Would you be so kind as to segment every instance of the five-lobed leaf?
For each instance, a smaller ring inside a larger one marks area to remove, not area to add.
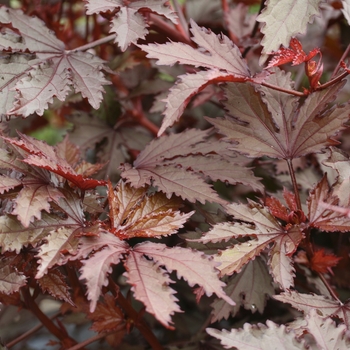
[[[172,21],[175,25],[177,22],[177,16],[167,4],[167,0],[140,0],[129,2],[118,0],[110,1],[112,0],[85,0],[87,10],[87,14],[91,14],[110,11],[118,10],[111,20],[111,24],[110,33],[116,33],[115,41],[123,52],[133,43],[136,44],[139,39],[144,39],[148,32],[146,19],[142,13],[142,9],[146,9],[157,14],[165,17]]]
[[[28,51],[36,56],[36,58],[13,58],[3,62],[9,65],[7,72],[13,66],[13,62],[20,63],[16,68],[11,79],[8,73],[4,72],[7,78],[2,80],[0,91],[3,96],[7,94],[9,98],[6,104],[2,104],[3,108],[0,113],[6,115],[21,115],[26,117],[35,112],[41,116],[55,96],[63,102],[72,88],[86,97],[93,108],[97,109],[102,99],[103,85],[109,84],[101,72],[104,62],[98,57],[86,52],[65,50],[64,43],[56,38],[54,34],[46,28],[43,22],[35,17],[30,17],[17,10],[0,7],[0,23],[9,24],[20,34],[20,40],[15,41],[18,36],[15,31],[0,38],[0,48],[16,53]],[[16,89],[16,94],[12,93]]]
[[[294,269],[292,265],[291,257],[296,250],[303,236],[300,228],[296,225],[290,225],[290,227],[284,227],[273,217],[268,209],[254,202],[250,201],[248,205],[242,204],[230,204],[226,207],[229,214],[234,215],[235,219],[245,221],[245,223],[220,223],[214,226],[212,230],[199,241],[203,242],[225,240],[245,236],[254,238],[221,251],[214,257],[215,261],[222,263],[218,267],[222,275],[230,275],[241,270],[243,266],[260,254],[272,244],[272,246],[269,250],[270,257],[269,262],[270,270],[276,282],[278,282],[282,288],[286,289],[293,285]]]
[[[336,94],[342,87],[345,82],[339,82],[326,89],[315,92],[308,96],[301,106],[297,106],[299,102],[297,98],[280,91],[273,91],[261,86],[258,90],[251,85],[247,84],[229,83],[224,89],[227,100],[223,102],[229,115],[224,118],[206,119],[217,128],[219,132],[225,135],[226,139],[236,143],[231,148],[250,157],[256,157],[267,156],[273,158],[291,159],[312,153],[319,152],[327,146],[338,144],[332,137],[344,127],[344,123],[349,119],[349,112],[345,106],[332,108],[327,108],[327,104],[333,101]],[[283,87],[289,87],[291,83],[288,77],[282,71],[277,71],[267,80]]]

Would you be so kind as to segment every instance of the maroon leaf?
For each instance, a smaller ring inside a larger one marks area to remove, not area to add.
[[[268,156],[274,158],[292,159],[315,152],[320,152],[325,146],[337,144],[337,140],[330,138],[341,129],[349,117],[348,109],[344,107],[327,108],[327,104],[333,100],[335,95],[343,85],[343,82],[339,82],[326,89],[310,94],[299,109],[297,105],[298,99],[279,91],[274,91],[264,88],[260,88],[264,97],[251,86],[247,84],[230,83],[224,88],[227,100],[224,104],[230,115],[224,118],[208,119],[229,141],[236,142],[232,148],[250,157]],[[291,85],[281,72],[277,70],[276,74],[272,75],[269,81],[274,81],[278,84]],[[280,77],[282,82],[277,82]],[[315,135],[311,139],[310,135]]]

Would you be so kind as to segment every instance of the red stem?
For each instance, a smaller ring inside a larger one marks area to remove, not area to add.
[[[179,19],[179,23],[175,25],[178,31],[180,31],[184,38],[185,37],[190,43],[190,35],[189,33],[187,21],[178,2],[178,0],[173,0],[172,2],[174,9],[174,10],[177,14]]]
[[[289,171],[291,178],[296,201],[297,206],[299,210],[302,210],[301,202],[300,198],[299,191],[297,183],[293,166],[292,161],[291,159],[288,159],[286,160],[288,165]]]
[[[261,85],[275,90],[283,92],[289,94],[301,97],[304,97],[305,95],[304,93],[294,90],[290,90],[282,88],[278,86],[273,85],[265,82],[262,82]]]
[[[83,348],[83,347],[88,345],[96,341],[105,337],[111,333],[100,333],[72,347],[66,350],[78,350]],[[112,333],[116,331],[111,332]]]
[[[168,36],[172,39],[176,41],[182,42],[192,46],[195,46],[193,42],[185,35],[184,35],[175,28],[167,23],[158,16],[151,13],[150,15],[149,13],[150,22],[151,22],[165,34]]]
[[[145,321],[141,318],[139,314],[122,294],[119,290],[119,287],[115,283],[111,277],[109,277],[109,289],[115,298],[117,302],[122,308],[126,314],[133,322],[133,323],[138,329],[145,339],[149,344],[153,350],[164,350],[164,349],[155,336],[149,328]]]
[[[221,0],[221,4],[223,11],[224,15],[224,19],[226,27],[227,30],[230,38],[235,44],[238,44],[239,40],[237,36],[233,33],[232,32],[229,27],[228,22],[229,11],[230,11],[229,5],[227,0]]]
[[[335,78],[334,77],[338,72],[340,68],[341,62],[343,62],[349,53],[350,49],[350,44],[349,44],[344,52],[335,69],[332,74],[331,78]]]
[[[24,333],[20,335],[20,336],[6,344],[6,348],[8,348],[9,349],[25,339],[28,338],[38,331],[40,329],[43,327],[43,324],[41,323]],[[52,320],[59,316],[61,313],[59,312],[57,313],[51,317],[49,318]]]
[[[42,325],[48,329],[50,333],[59,339],[65,346],[69,346],[76,345],[76,341],[68,336],[68,334],[62,329],[58,328],[46,314],[44,314],[33,299],[31,295],[28,287],[23,287],[21,290],[23,298],[27,306],[35,315],[42,324]]]
[[[321,85],[318,87],[317,87],[316,91],[325,89],[339,81],[343,79],[348,75],[349,75],[349,72],[346,71],[344,72],[335,78],[331,80],[326,83]]]

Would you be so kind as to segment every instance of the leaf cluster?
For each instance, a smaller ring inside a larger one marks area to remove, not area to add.
[[[349,265],[350,261],[349,108],[346,78],[349,73],[345,35],[349,29],[350,7],[349,1],[296,0],[229,1],[101,0],[41,2],[39,6],[25,0],[0,7],[0,115],[0,301],[5,327],[0,336],[6,347],[39,348],[35,341],[38,325],[22,335],[5,315],[14,308],[22,315],[28,311],[47,329],[41,333],[52,348],[63,349],[105,348],[166,349],[271,349],[272,343],[275,349],[347,349],[350,345]],[[64,135],[59,142],[44,137],[46,129]],[[56,314],[51,317],[45,306],[54,299]],[[95,335],[85,340],[87,329]]]

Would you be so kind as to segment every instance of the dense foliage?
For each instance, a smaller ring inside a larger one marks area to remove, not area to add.
[[[0,335],[4,349],[155,349],[182,350],[236,348],[240,350],[255,349],[346,349],[350,347],[350,234],[349,87],[347,83],[350,23],[350,0],[292,0],[170,0],[56,0],[38,1],[21,0],[0,7],[0,111],[2,121],[0,125],[0,304]]]

